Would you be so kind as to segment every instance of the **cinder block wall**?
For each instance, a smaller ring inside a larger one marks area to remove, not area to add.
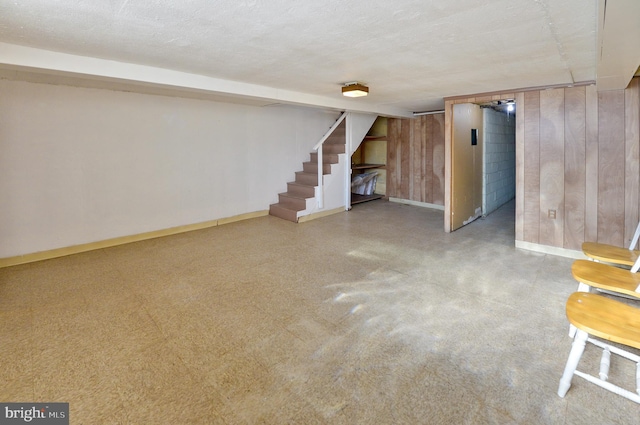
[[[487,215],[514,198],[516,185],[515,172],[515,116],[511,113],[505,113],[486,108],[483,110],[484,130],[484,153],[483,214]]]

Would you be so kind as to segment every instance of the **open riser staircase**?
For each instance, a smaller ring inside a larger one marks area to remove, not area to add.
[[[295,181],[287,183],[287,191],[278,195],[279,199],[278,203],[270,205],[269,213],[274,216],[297,223],[301,212],[313,208],[316,202],[315,196],[318,183],[318,152],[311,152],[309,161],[303,163],[303,170],[295,173]],[[339,161],[339,154],[345,154],[346,138],[346,125],[344,120],[335,129],[322,145],[323,159],[323,168],[322,172],[323,176],[331,174],[332,164],[337,164]]]

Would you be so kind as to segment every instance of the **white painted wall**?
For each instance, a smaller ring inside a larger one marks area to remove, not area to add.
[[[269,204],[277,202],[277,193],[286,191],[286,182],[294,180],[294,174],[308,158],[312,147],[340,114],[316,109],[288,106],[260,107],[172,97],[6,80],[0,80],[0,238],[0,258],[9,257],[212,220],[268,209]]]
[[[484,134],[484,167],[483,190],[483,214],[488,215],[515,197],[515,116],[491,109],[483,108]]]
[[[307,200],[307,209],[299,213],[299,217],[317,213],[324,211],[330,211],[339,208],[344,208],[345,204],[345,190],[346,186],[345,181],[347,171],[346,168],[350,157],[345,154],[338,154],[339,162],[335,164],[331,164],[331,173],[323,176],[323,185],[324,197],[323,208],[319,208],[317,198],[312,198]]]

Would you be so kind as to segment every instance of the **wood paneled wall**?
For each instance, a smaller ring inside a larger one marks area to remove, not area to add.
[[[445,185],[444,170],[445,165],[444,146],[444,113],[424,115],[414,119],[388,119],[387,139],[388,143],[387,172],[387,196],[396,198],[438,205],[444,205],[444,189]]]
[[[594,241],[627,247],[640,218],[640,78],[634,78],[626,90],[597,92],[594,85],[501,93],[447,99],[445,103],[446,114],[428,115],[413,119],[388,119],[387,195],[391,197],[428,203],[447,206],[448,179],[446,174],[447,146],[450,141],[450,113],[453,103],[483,103],[491,100],[516,99],[516,240],[578,251],[583,241]],[[555,219],[549,217],[549,210],[555,211]],[[445,213],[445,227],[449,223]]]
[[[517,218],[518,240],[568,249],[579,250],[583,241],[590,240],[622,246],[629,243],[639,219],[640,138],[638,129],[640,121],[639,79],[634,79],[626,90],[596,92],[595,86],[564,88],[516,94],[518,119],[524,128],[522,139],[516,142],[521,149],[525,180],[518,182],[518,189],[523,189],[524,205]],[[549,210],[556,210],[556,219],[549,218]]]
[[[640,78],[634,78],[626,90],[597,92],[595,86],[585,86],[496,94],[490,96],[448,99],[445,103],[448,113],[453,103],[480,103],[489,100],[516,98],[516,240],[578,251],[583,241],[595,241],[622,246],[628,245],[640,217]],[[447,113],[445,126],[450,129],[450,114]],[[549,210],[555,211],[555,219],[549,217]],[[450,143],[450,135],[445,134],[446,143]]]

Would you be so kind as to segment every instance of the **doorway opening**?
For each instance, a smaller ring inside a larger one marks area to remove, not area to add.
[[[454,104],[452,110],[451,169],[451,190],[450,231],[454,231],[471,223],[478,218],[485,217],[508,203],[513,202],[516,196],[516,104],[511,98],[504,100],[494,100],[483,104],[466,103]]]
[[[514,99],[506,99],[491,102],[480,105],[483,113],[483,178],[482,215],[487,216],[499,208],[515,199],[516,193],[516,105]]]

